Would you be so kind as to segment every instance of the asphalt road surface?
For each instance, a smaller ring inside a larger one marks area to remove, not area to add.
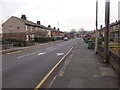
[[[79,40],[80,39],[71,39],[71,40],[59,42],[54,42],[49,44],[43,45],[39,45],[34,47],[28,48],[25,49],[20,51],[8,53],[3,55],[2,58],[2,71],[3,69],[2,77],[3,81],[2,79],[3,88],[35,88],[38,84],[45,76],[55,65],[70,49],[71,48],[75,45],[76,45]]]

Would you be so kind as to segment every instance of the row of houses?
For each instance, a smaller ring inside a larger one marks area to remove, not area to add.
[[[113,23],[110,24],[109,31],[109,40],[110,40],[114,43],[120,43],[120,20],[118,21],[117,21]],[[95,31],[96,30],[92,31],[85,31],[81,32],[83,36],[94,37],[95,37],[95,33],[96,35]],[[105,36],[105,32],[106,28],[101,25],[100,28],[99,30],[98,28],[98,37],[104,37]]]
[[[116,43],[120,43],[120,20],[118,21],[117,21],[113,23],[110,24],[109,34],[109,38],[114,42]],[[105,27],[101,27],[103,26],[101,25],[99,30],[98,31],[99,37],[104,37],[104,35]]]
[[[64,37],[64,32],[60,31],[59,28],[57,30],[54,26],[54,28],[51,28],[51,25],[47,25],[49,26],[47,27],[43,25],[42,26],[40,21],[38,21],[35,23],[28,20],[27,19],[26,15],[22,15],[21,18],[20,18],[13,16],[9,18],[6,22],[2,24],[2,30],[3,38],[8,39],[12,38],[13,39],[17,39],[25,41],[34,41],[35,37],[39,37],[37,38],[42,37]]]

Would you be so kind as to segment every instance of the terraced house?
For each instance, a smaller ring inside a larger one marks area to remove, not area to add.
[[[120,44],[120,21],[116,21],[116,22],[111,24],[110,27],[110,36],[113,40],[115,42],[119,42]]]
[[[64,35],[64,33],[58,30],[55,29],[57,28],[51,28],[50,24],[48,27],[47,27],[43,25],[41,25],[40,21],[37,21],[37,23],[32,22],[27,20],[27,19],[26,15],[22,15],[21,18],[15,17],[13,16],[10,18],[4,23],[2,25],[3,38],[8,39],[13,38],[11,39],[16,39],[26,41],[34,41],[34,38],[37,37],[63,37]]]
[[[120,43],[120,21],[116,21],[116,22],[110,24],[109,38],[115,43]],[[99,30],[99,37],[104,37],[104,35],[105,27],[102,27],[102,24]]]

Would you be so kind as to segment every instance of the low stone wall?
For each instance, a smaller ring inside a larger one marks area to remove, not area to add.
[[[114,67],[116,71],[120,73],[120,57],[119,53],[115,52],[114,51],[110,49],[109,52],[110,64]]]
[[[99,47],[98,45],[98,54],[104,58],[104,48],[101,44]]]
[[[109,59],[110,63],[117,72],[120,73],[120,53],[114,51],[110,49],[109,50]],[[103,46],[99,46],[98,49],[98,54],[104,58],[104,47]]]

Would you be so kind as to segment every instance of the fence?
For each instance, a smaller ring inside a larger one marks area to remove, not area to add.
[[[8,49],[13,48],[13,44],[6,44],[2,45],[2,47],[3,51],[4,49]]]

